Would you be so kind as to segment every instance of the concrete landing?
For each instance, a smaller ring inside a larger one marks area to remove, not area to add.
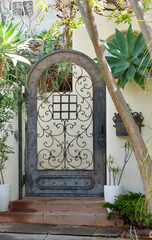
[[[130,227],[109,227],[105,228],[97,227],[73,226],[57,225],[39,224],[34,224],[14,223],[1,223],[0,226],[0,240],[96,240],[100,239],[105,240],[117,240],[126,239],[126,238],[130,239],[129,233],[130,229]],[[152,239],[152,233],[151,229],[136,229],[136,232],[138,236],[138,239]]]
[[[29,235],[21,234],[0,234],[0,240],[99,240],[99,238],[97,237],[93,237],[92,239],[92,237],[70,236],[65,236],[60,235],[56,236],[50,235],[43,236],[45,235],[35,235],[27,234]],[[109,238],[103,238],[101,239],[104,240],[109,240]],[[117,238],[117,240],[123,240],[122,238]],[[116,240],[115,238],[110,238],[112,240]]]
[[[13,223],[1,223],[0,226],[0,240],[53,240],[96,240],[102,237],[103,240],[109,239],[110,238],[111,240],[116,238],[118,239],[124,230],[123,228],[105,228],[78,226],[64,226],[66,225],[51,226],[47,224],[35,224]]]

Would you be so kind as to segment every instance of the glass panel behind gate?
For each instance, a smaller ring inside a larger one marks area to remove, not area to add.
[[[58,63],[55,67],[57,68],[56,74],[58,77],[54,76],[54,72],[50,70],[48,78],[52,80],[49,91],[43,93],[40,85],[39,90],[37,100],[37,170],[93,170],[94,166],[93,159],[93,92],[92,81],[90,77],[84,69],[77,65],[69,63],[67,67],[58,69],[60,66]]]

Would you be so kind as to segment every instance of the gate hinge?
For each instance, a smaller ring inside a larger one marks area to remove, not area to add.
[[[22,182],[22,189],[25,184],[26,180],[26,175],[23,175]]]

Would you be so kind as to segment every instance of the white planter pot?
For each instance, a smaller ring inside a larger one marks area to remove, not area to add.
[[[10,198],[11,189],[11,185],[9,184],[0,184],[0,212],[6,212],[8,209]]]
[[[105,202],[115,203],[113,202],[116,200],[117,196],[121,195],[119,194],[123,194],[125,193],[124,188],[122,185],[104,185],[104,198]]]

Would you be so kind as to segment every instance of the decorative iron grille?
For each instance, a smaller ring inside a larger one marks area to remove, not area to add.
[[[66,90],[62,92],[57,92],[45,93],[44,97],[38,94],[38,113],[37,111],[38,119],[37,127],[38,147],[37,157],[38,161],[37,166],[38,170],[44,170],[48,169],[55,170],[78,170],[83,169],[92,170],[94,166],[93,161],[93,94],[92,81],[90,77],[83,68],[75,64],[71,64],[72,74],[72,92],[66,92]]]

